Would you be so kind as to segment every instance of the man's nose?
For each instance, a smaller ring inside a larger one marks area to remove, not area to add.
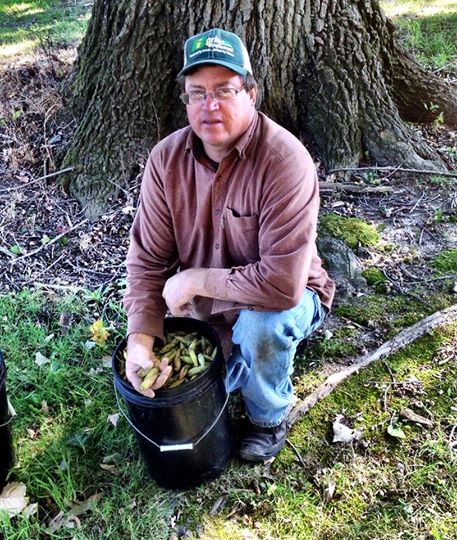
[[[218,108],[219,107],[219,103],[218,102],[214,97],[212,92],[208,92],[206,95],[204,101],[203,99],[203,104],[204,108],[210,110],[214,110]]]

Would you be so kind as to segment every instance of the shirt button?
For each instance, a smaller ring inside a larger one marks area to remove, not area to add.
[[[216,215],[220,215],[221,214],[221,210],[220,209],[216,209],[215,212]]]
[[[219,244],[215,244],[215,249],[219,249]]]

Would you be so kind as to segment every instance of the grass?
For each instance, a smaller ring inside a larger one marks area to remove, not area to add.
[[[84,35],[90,15],[90,2],[79,0],[60,1],[56,0],[33,0],[21,2],[16,0],[2,0],[0,7],[0,57],[9,57],[30,52],[37,47],[44,44],[48,47],[62,46],[79,42]]]
[[[18,414],[12,423],[18,462],[10,478],[25,483],[30,503],[38,504],[35,515],[8,518],[0,513],[0,526],[8,540],[141,538],[168,539],[172,533],[189,538],[243,540],[247,539],[296,540],[410,538],[416,540],[434,538],[450,540],[457,529],[457,459],[453,426],[457,425],[457,372],[453,369],[457,339],[457,326],[450,326],[419,341],[388,360],[388,367],[382,361],[349,379],[296,424],[289,437],[294,448],[287,446],[271,466],[245,466],[233,460],[225,473],[213,483],[189,491],[167,492],[149,481],[129,425],[121,418],[115,426],[108,417],[117,412],[109,364],[110,355],[118,338],[125,333],[125,318],[110,289],[61,296],[47,292],[22,291],[0,297],[0,342],[8,367],[7,392]],[[364,431],[362,442],[351,445],[332,444],[331,424],[337,414],[344,414],[344,423]],[[102,314],[111,336],[103,346],[89,346],[91,337],[90,324]],[[401,413],[405,406],[434,421],[433,428],[425,428],[404,418]],[[386,430],[393,417],[397,417],[406,439],[394,439]],[[35,361],[38,352],[50,361],[40,365]],[[375,312],[370,314],[376,325],[383,315]],[[62,319],[71,320],[69,329],[62,325]]]
[[[413,53],[421,64],[434,70],[445,70],[450,73],[457,73],[457,3],[453,0],[436,0],[432,1],[418,0],[399,1],[383,0],[381,6],[386,14],[398,27],[400,39],[406,49]]]

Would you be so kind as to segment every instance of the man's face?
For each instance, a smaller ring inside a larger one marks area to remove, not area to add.
[[[187,114],[190,125],[202,142],[208,157],[219,162],[233,147],[248,127],[253,117],[255,110],[256,89],[252,89],[248,92],[244,89],[236,95],[232,101],[226,102],[216,102],[210,95],[200,103],[187,105]],[[206,92],[212,92],[219,88],[233,88],[239,90],[242,86],[242,78],[234,72],[222,66],[209,65],[201,67],[191,74],[185,77],[185,91],[200,90]]]

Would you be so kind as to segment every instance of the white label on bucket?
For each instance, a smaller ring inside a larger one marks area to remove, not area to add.
[[[159,447],[161,452],[173,451],[184,450],[193,450],[193,443],[186,443],[184,444],[166,445],[162,445]]]

